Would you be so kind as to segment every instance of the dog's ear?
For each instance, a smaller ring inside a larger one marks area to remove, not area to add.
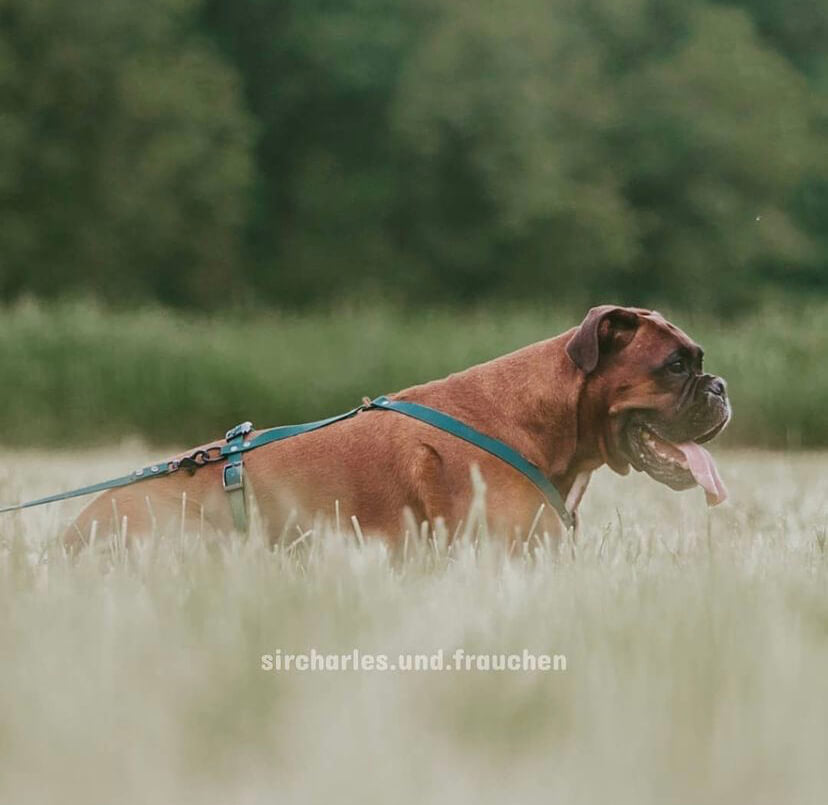
[[[566,350],[571,360],[587,375],[596,369],[601,355],[620,350],[632,340],[639,323],[638,313],[628,308],[608,305],[591,308],[581,324],[567,343]]]

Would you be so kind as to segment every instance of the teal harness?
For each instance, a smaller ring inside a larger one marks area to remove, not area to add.
[[[574,517],[567,509],[559,491],[537,466],[502,441],[486,435],[449,415],[424,405],[380,396],[340,415],[309,423],[271,428],[251,437],[253,427],[251,422],[245,422],[227,431],[224,444],[197,450],[181,459],[172,459],[144,467],[120,477],[61,493],[18,504],[0,508],[0,513],[15,511],[126,486],[148,479],[166,476],[183,469],[193,472],[200,467],[210,463],[223,462],[223,486],[228,495],[235,527],[243,533],[247,528],[247,515],[244,488],[244,454],[261,446],[313,431],[354,416],[365,410],[389,410],[408,416],[455,436],[497,457],[523,474],[542,492],[548,504],[554,508],[567,528],[574,527]]]

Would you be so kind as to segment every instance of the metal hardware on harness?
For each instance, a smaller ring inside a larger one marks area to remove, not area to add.
[[[246,421],[226,431],[225,439],[228,443],[236,439],[240,436],[245,436],[253,430],[253,425],[251,421]]]
[[[232,492],[243,488],[244,480],[243,463],[226,464],[223,470],[223,487],[226,492]]]
[[[196,450],[190,454],[170,464],[176,463],[176,467],[172,471],[179,468],[183,468],[187,470],[192,474],[195,470],[210,463],[216,463],[225,459],[221,452],[221,446],[216,445],[210,448]]]
[[[19,510],[130,485],[150,478],[168,475],[184,468],[192,472],[204,465],[226,460],[222,475],[223,487],[228,494],[235,527],[241,532],[246,531],[247,521],[243,459],[244,453],[264,445],[313,431],[350,418],[363,411],[372,410],[389,410],[408,416],[446,432],[494,455],[520,472],[535,485],[558,514],[565,526],[571,529],[575,523],[574,515],[568,511],[558,490],[539,468],[507,444],[483,433],[445,413],[421,404],[381,396],[342,414],[314,422],[297,425],[275,427],[250,437],[253,427],[249,421],[236,426],[227,432],[224,445],[201,448],[180,459],[172,459],[145,467],[121,477],[51,496],[0,508],[0,513]]]

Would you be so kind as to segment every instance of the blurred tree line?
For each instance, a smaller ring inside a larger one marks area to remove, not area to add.
[[[363,292],[446,302],[493,298],[576,300],[599,297],[734,308],[780,290],[828,294],[828,4],[820,0],[387,0],[0,0],[0,297],[95,292],[114,302],[151,298],[175,305],[214,306],[252,300],[298,306]]]

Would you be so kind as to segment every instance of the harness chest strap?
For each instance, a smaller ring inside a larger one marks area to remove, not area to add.
[[[247,506],[244,485],[244,466],[243,462],[244,452],[238,449],[240,445],[244,443],[245,436],[253,430],[252,422],[246,421],[228,431],[225,438],[228,446],[236,449],[228,455],[227,462],[223,468],[222,476],[223,488],[228,495],[234,526],[239,531],[243,532],[247,530]]]
[[[372,401],[368,407],[394,411],[418,420],[460,438],[493,455],[522,473],[526,477],[541,491],[547,501],[555,510],[568,530],[575,527],[575,517],[567,508],[564,500],[556,486],[549,480],[539,468],[516,450],[500,440],[486,435],[459,420],[435,409],[413,402],[394,400],[381,396]]]

